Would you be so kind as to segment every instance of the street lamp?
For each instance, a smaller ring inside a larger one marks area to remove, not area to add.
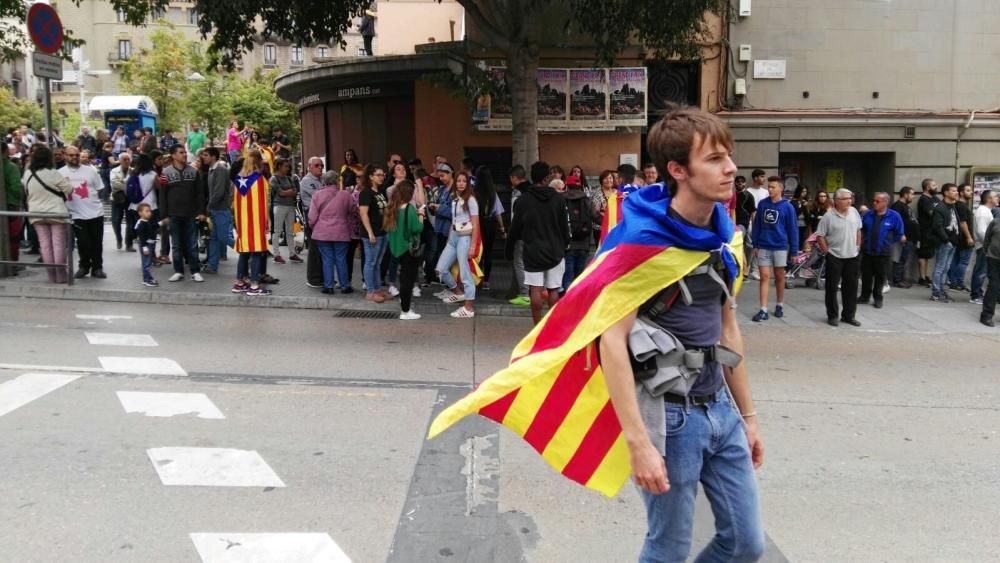
[[[95,70],[91,70],[89,61],[85,60],[82,49],[78,48],[73,49],[73,59],[77,69],[76,76],[79,93],[79,109],[81,116],[81,124],[86,123],[87,117],[87,106],[85,98],[85,84],[84,77],[89,76],[94,77],[110,75],[112,71],[107,69]]]

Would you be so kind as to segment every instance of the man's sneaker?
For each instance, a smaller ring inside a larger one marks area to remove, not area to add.
[[[209,274],[214,275],[218,274],[218,273],[217,269],[205,267],[201,269],[201,273],[204,274]]]
[[[928,278],[921,278],[918,280],[918,284],[925,287],[930,287],[932,284],[930,279]]]
[[[249,296],[265,296],[273,294],[272,290],[260,286],[256,288],[249,288],[246,293]]]
[[[184,279],[184,275],[181,273],[174,273],[169,277],[168,281],[171,282],[178,282]]]
[[[936,295],[932,295],[930,298],[931,301],[936,302],[942,302],[943,300],[941,297],[941,296]]]
[[[250,289],[248,285],[240,282],[236,282],[232,287],[232,293],[246,293]]]
[[[159,283],[154,279],[152,279],[150,280],[143,281],[143,285],[149,287],[159,287]]]
[[[388,289],[388,292],[389,296],[393,298],[398,296],[400,292],[399,291],[397,287],[390,285]]]
[[[260,283],[265,284],[279,284],[280,280],[268,274],[263,274],[260,278]]]
[[[316,289],[323,288],[323,285],[321,284],[314,284],[307,281],[306,284],[308,287]]]
[[[530,299],[526,296],[521,295],[508,301],[513,305],[520,306],[530,306]]]
[[[833,327],[835,327],[839,326],[839,322],[837,318],[833,317],[829,317],[827,321],[827,324]]]
[[[297,255],[292,255],[289,260],[292,262],[299,263],[303,263],[303,260]]]
[[[279,264],[285,264],[286,262],[282,256],[278,255],[273,259],[274,263]]]
[[[857,327],[861,327],[861,323],[858,320],[854,319],[841,319],[841,322]]]
[[[952,303],[956,301],[947,294],[948,293],[943,293],[941,296],[941,301],[947,303]]]
[[[981,305],[983,304],[983,300],[982,298],[972,297],[974,298],[970,298],[969,302],[973,304]]]
[[[907,289],[912,287],[911,283],[904,280],[895,284],[894,283],[894,287],[903,289]]]
[[[883,287],[883,294],[889,293],[892,287],[889,283],[885,283]]]
[[[350,294],[354,292],[354,290],[352,287],[348,287],[341,290],[342,295],[343,294]]]
[[[980,321],[983,325],[993,328],[995,327],[995,324],[992,318],[986,317],[982,317],[981,316]]]
[[[776,305],[774,313],[775,318],[782,318],[783,316],[783,306],[781,305]]]
[[[194,273],[193,273],[191,277],[194,282],[203,282],[205,281],[201,274],[198,272]]]
[[[422,294],[421,290],[419,286],[414,286],[412,290],[411,296],[414,297],[418,298],[422,296]]]
[[[399,317],[400,320],[419,320],[422,316],[411,310],[406,312],[402,312]]]
[[[759,272],[755,271],[751,271],[748,275],[747,277],[752,280],[760,280],[760,277]]]
[[[752,318],[752,322],[759,322],[764,321],[769,319],[769,315],[767,311],[763,310],[759,310]]]
[[[876,299],[873,304],[873,307],[877,309],[881,309],[883,306],[883,300],[879,299]]]

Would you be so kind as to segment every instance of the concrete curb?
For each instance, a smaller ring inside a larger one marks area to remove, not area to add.
[[[99,289],[37,283],[22,283],[7,280],[0,282],[0,297],[16,297],[29,298],[174,305],[217,306],[324,310],[337,311],[372,311],[399,312],[398,299],[380,305],[363,299],[363,296],[337,297],[285,296],[278,295],[255,297],[229,293],[171,292],[167,291]],[[530,309],[490,299],[477,302],[475,308],[476,316],[530,317]],[[445,304],[436,299],[414,299],[413,309],[422,314],[449,314],[457,308],[459,304]]]

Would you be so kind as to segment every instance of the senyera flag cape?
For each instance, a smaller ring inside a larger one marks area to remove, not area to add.
[[[249,252],[268,252],[269,190],[269,184],[266,178],[258,172],[254,172],[248,176],[236,176],[234,180],[235,186],[233,201],[234,217],[234,223],[237,233],[235,251],[240,253]]]
[[[472,274],[472,281],[474,286],[478,286],[484,275],[480,265],[483,253],[483,248],[482,239],[479,233],[475,233],[471,241],[471,248],[474,253],[474,258],[470,259],[466,256],[459,256],[456,261],[449,270],[455,280],[461,280],[461,274],[458,260],[466,260],[468,264],[470,273]]]
[[[622,209],[622,202],[626,199],[624,195],[616,191],[612,198],[608,198],[602,222],[598,243],[598,248],[602,247],[607,236],[621,221]]]
[[[677,282],[709,258],[712,251],[721,251],[734,292],[739,290],[742,254],[742,233],[736,231],[722,205],[716,204],[712,219],[712,231],[695,228],[670,218],[667,211],[670,203],[669,191],[658,183],[631,194],[623,203],[623,220],[610,234],[596,257],[550,312],[515,348],[509,366],[484,381],[476,390],[442,412],[432,423],[428,438],[432,438],[465,416],[476,413],[503,424],[527,441],[552,467],[568,478],[611,497],[617,494],[631,474],[628,451],[609,396],[597,352],[596,338],[667,286]]]

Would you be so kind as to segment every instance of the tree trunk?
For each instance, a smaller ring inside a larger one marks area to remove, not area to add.
[[[538,49],[528,45],[512,45],[507,54],[508,65],[507,72],[508,85],[512,95],[512,163],[522,165],[527,169],[530,165],[539,160],[539,150],[537,120],[537,97],[536,74],[539,64],[539,54]]]

